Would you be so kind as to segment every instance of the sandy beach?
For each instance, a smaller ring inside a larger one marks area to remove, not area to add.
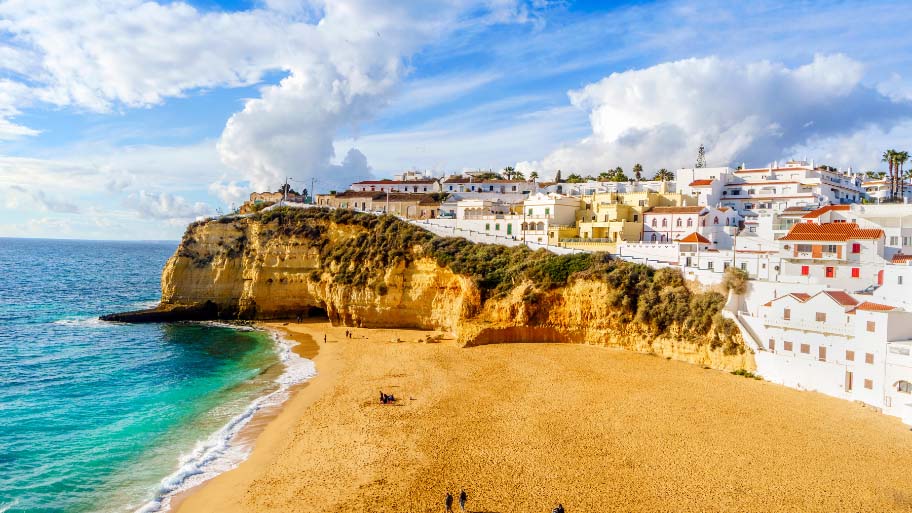
[[[445,493],[467,490],[471,512],[548,512],[560,501],[569,512],[634,511],[912,511],[912,432],[897,420],[856,404],[653,356],[591,346],[550,344],[502,344],[463,349],[448,341],[425,343],[428,332],[335,328],[326,323],[269,325],[287,331],[313,356],[320,374],[303,387],[259,429],[252,456],[234,470],[217,477],[180,499],[178,512],[441,512]],[[379,391],[396,394],[398,405],[379,405]]]

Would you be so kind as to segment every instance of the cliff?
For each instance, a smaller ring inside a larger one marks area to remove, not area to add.
[[[717,368],[753,370],[753,355],[746,350],[737,329],[718,314],[725,297],[715,292],[691,292],[677,271],[660,271],[588,255],[558,256],[542,251],[473,244],[460,239],[440,238],[393,218],[338,211],[311,209],[268,212],[245,218],[229,218],[192,224],[163,272],[161,305],[153,310],[105,316],[109,320],[137,322],[190,319],[284,319],[323,313],[335,324],[368,327],[398,327],[449,331],[464,345],[504,342],[558,341],[624,347]]]

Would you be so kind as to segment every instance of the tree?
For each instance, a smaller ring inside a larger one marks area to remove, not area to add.
[[[662,167],[656,174],[653,179],[657,181],[670,181],[675,179],[674,174]]]
[[[580,183],[584,182],[584,181],[583,177],[578,174],[574,173],[568,176],[566,180],[567,183]]]
[[[561,170],[558,170],[555,177],[555,182],[560,183],[563,181],[561,175]]]
[[[529,176],[529,180],[535,182],[538,180],[539,176],[537,172],[536,171],[532,171]]]
[[[633,171],[634,177],[636,181],[640,181],[642,177],[642,174],[643,168],[641,164],[638,163],[633,166]]]
[[[892,149],[885,151],[882,156],[882,161],[887,163],[889,171],[887,176],[890,184],[890,195],[891,201],[894,197],[894,185],[895,181],[894,170],[894,155],[896,151]]]
[[[625,174],[621,167],[617,167],[614,171],[612,175],[611,180],[615,182],[624,182],[630,180]]]
[[[512,179],[516,176],[516,172],[514,167],[512,166],[508,166],[503,169],[503,170],[501,174],[507,179]]]
[[[897,151],[894,155],[897,179],[897,187],[899,201],[903,201],[904,197],[905,177],[903,170],[904,165],[909,159],[909,153],[905,151]]]
[[[613,176],[613,171],[609,172],[610,171],[603,171],[598,175],[597,179],[602,182],[611,181],[611,177]]]
[[[475,178],[481,180],[501,180],[505,178],[501,174],[490,171],[479,173],[479,174],[475,175]]]
[[[698,168],[706,168],[705,153],[705,149],[703,144],[701,144],[698,150],[698,154],[695,167]]]

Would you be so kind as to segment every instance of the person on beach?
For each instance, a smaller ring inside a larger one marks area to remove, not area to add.
[[[327,336],[328,335],[324,334],[324,345],[327,341]]]
[[[448,491],[445,498],[445,511],[448,513],[452,513],[453,497]]]
[[[465,513],[466,509],[465,509],[467,501],[467,494],[463,488],[460,493],[459,500],[459,504],[462,512]]]
[[[552,513],[565,513],[564,507],[559,502],[559,505],[552,510]]]

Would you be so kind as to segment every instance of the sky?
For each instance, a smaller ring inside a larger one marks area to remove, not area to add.
[[[0,0],[0,236],[102,239],[179,239],[188,221],[232,210],[254,191],[274,190],[288,178],[294,189],[341,190],[354,181],[415,169],[442,175],[472,169],[501,169],[508,166],[549,179],[555,172],[592,174],[641,163],[647,177],[657,169],[693,166],[699,144],[705,145],[708,165],[762,165],[795,157],[855,170],[884,169],[879,157],[886,148],[907,149],[912,145],[912,40],[905,36],[912,14],[901,2],[712,2],[587,2],[532,0],[196,0],[181,2],[126,0]]]

